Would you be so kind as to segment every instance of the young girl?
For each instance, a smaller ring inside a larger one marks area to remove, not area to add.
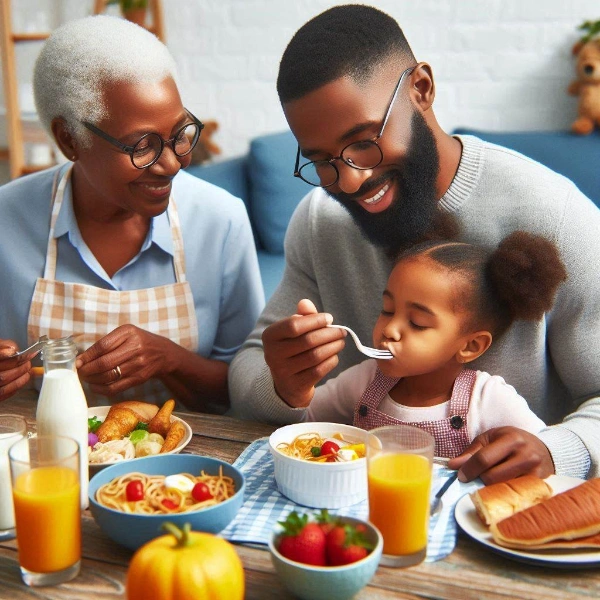
[[[374,328],[373,341],[375,347],[389,350],[394,356],[389,360],[367,360],[347,370],[318,388],[305,415],[306,420],[350,423],[365,429],[406,422],[429,431],[436,439],[436,455],[452,458],[462,453],[476,436],[494,427],[511,425],[535,434],[546,426],[528,407],[526,400],[500,377],[464,368],[488,349],[491,343],[505,332],[515,320],[540,320],[551,307],[558,287],[567,275],[555,245],[541,237],[519,231],[510,235],[493,251],[466,243],[431,241],[414,246],[400,256],[390,275],[383,296],[383,308]]]

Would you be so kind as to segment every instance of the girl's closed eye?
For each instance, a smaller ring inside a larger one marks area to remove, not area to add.
[[[390,311],[383,308],[380,313],[381,315],[386,316],[392,316],[394,315],[394,311]]]
[[[411,328],[416,329],[414,330],[422,331],[430,328],[426,325],[420,325],[411,320],[409,323]]]

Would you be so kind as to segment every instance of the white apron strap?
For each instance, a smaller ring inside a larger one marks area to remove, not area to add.
[[[182,283],[187,281],[186,274],[186,269],[185,258],[182,234],[177,210],[174,195],[171,194],[167,211],[168,215],[174,248],[174,256],[173,258],[176,277],[177,282]]]
[[[72,169],[71,164],[63,177],[58,182],[60,175],[60,169],[58,169],[54,177],[52,193],[52,208],[50,222],[50,227],[47,247],[46,260],[43,279],[55,280],[57,257],[57,247],[56,240],[54,236],[55,226],[64,197],[64,193],[67,183],[70,178]]]

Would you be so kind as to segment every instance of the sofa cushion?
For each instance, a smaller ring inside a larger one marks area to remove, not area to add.
[[[192,165],[186,168],[187,172],[195,176],[220,187],[228,191],[233,195],[242,199],[248,209],[248,203],[249,193],[246,172],[246,157],[237,157],[228,160],[202,165]]]
[[[249,187],[251,199],[249,205],[251,217],[262,247],[272,253],[283,253],[284,236],[290,219],[298,203],[313,187],[293,176],[293,171],[297,148],[296,140],[290,131],[267,135],[255,138],[250,145],[248,164]]]
[[[596,205],[600,206],[600,130],[586,136],[581,136],[566,132],[511,132],[507,133],[483,131],[463,128],[458,128],[453,133],[474,135],[486,141],[515,150],[543,164],[573,181],[581,191],[591,199]]]
[[[275,254],[259,249],[257,253],[262,282],[266,300],[268,301],[281,280],[285,267],[285,258],[283,254]]]

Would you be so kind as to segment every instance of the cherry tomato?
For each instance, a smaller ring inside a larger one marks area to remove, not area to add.
[[[332,455],[327,457],[327,462],[331,462],[335,461],[335,456],[339,450],[339,445],[331,441],[325,441],[321,447],[321,456]]]
[[[197,502],[200,502],[214,498],[211,493],[207,484],[203,482],[197,482],[191,492],[192,496]]]
[[[125,492],[127,501],[132,502],[142,500],[144,497],[144,493],[143,484],[141,480],[132,480],[127,484]]]
[[[161,501],[161,502],[163,506],[169,510],[174,510],[178,508],[179,506],[177,503],[170,499],[166,498]]]

